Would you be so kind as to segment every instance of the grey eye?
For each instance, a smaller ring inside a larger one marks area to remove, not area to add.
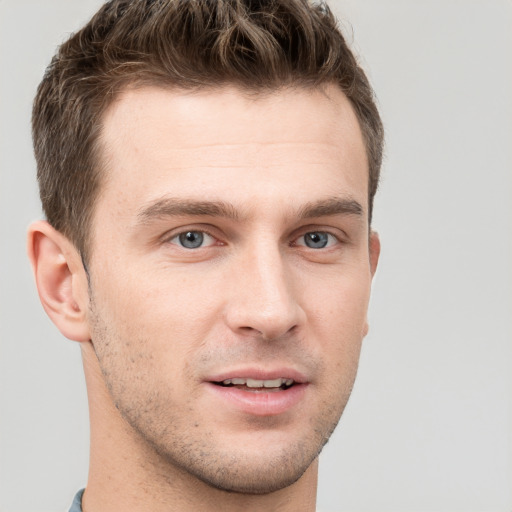
[[[189,230],[177,234],[167,241],[169,243],[175,245],[181,248],[192,250],[193,249],[197,249],[212,246],[216,244],[216,239],[210,235],[206,232],[199,230]]]
[[[326,247],[329,241],[329,234],[324,232],[312,232],[304,234],[304,244],[308,247],[317,249]]]
[[[199,247],[203,245],[204,239],[204,234],[199,231],[189,231],[179,234],[178,237],[179,243],[185,248],[190,249],[194,249]]]

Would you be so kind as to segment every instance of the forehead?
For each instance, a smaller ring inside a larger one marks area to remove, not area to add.
[[[168,194],[175,196],[197,194],[203,197],[230,196],[234,202],[264,197],[281,201],[293,201],[314,193],[345,193],[348,188],[351,195],[358,194],[365,207],[368,178],[366,153],[358,121],[349,101],[337,86],[328,86],[315,89],[290,88],[264,94],[250,94],[233,87],[193,92],[152,87],[125,90],[106,112],[103,119],[102,144],[106,173],[102,196],[110,196],[111,205],[117,204],[127,212],[156,197]]]
[[[133,142],[133,126],[137,126],[137,137],[145,131],[148,137],[154,137],[155,133],[172,132],[172,142],[175,147],[186,148],[197,146],[201,143],[227,145],[232,141],[238,144],[244,141],[263,144],[272,144],[278,142],[310,142],[312,138],[323,139],[326,143],[345,144],[362,143],[362,137],[356,116],[348,99],[336,85],[327,84],[317,88],[285,88],[263,93],[246,91],[235,87],[226,87],[188,91],[178,89],[154,87],[128,88],[121,92],[103,115],[103,139],[108,147],[113,143]],[[189,138],[193,132],[194,140]]]

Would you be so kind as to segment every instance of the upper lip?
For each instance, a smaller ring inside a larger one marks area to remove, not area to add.
[[[241,367],[227,370],[211,375],[204,379],[206,382],[222,382],[228,379],[239,378],[247,378],[257,380],[274,380],[280,378],[291,379],[296,383],[308,383],[308,378],[303,373],[295,369],[288,367],[276,368],[271,370],[267,369],[252,367]]]

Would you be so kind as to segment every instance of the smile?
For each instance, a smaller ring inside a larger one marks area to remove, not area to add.
[[[225,387],[235,387],[249,391],[277,391],[289,389],[294,384],[294,380],[289,378],[279,378],[268,380],[263,380],[248,378],[229,378],[217,383],[219,385]]]
[[[276,416],[292,410],[305,399],[309,385],[308,379],[300,373],[290,369],[285,369],[269,371],[245,368],[231,371],[207,379],[205,383],[211,398],[216,405],[218,411],[232,411],[233,413],[254,416]],[[240,376],[245,374],[250,376]]]

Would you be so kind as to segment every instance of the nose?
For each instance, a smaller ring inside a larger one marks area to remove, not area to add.
[[[297,294],[299,290],[280,248],[271,244],[259,244],[259,247],[247,250],[239,259],[230,276],[231,290],[225,313],[226,321],[231,330],[239,335],[247,335],[260,337],[266,340],[276,340],[298,329],[304,320],[305,314],[299,302]]]

